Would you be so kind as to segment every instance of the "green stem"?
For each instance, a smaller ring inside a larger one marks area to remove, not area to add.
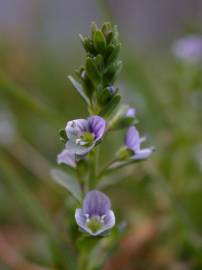
[[[117,158],[115,158],[106,163],[99,173],[96,178],[97,179],[97,183],[101,180],[104,175],[106,175],[108,170],[110,166],[111,165],[117,161]]]
[[[96,149],[93,149],[89,154],[89,171],[88,186],[88,190],[91,189],[92,189],[96,186],[94,186],[96,181],[96,166],[97,168],[96,159]]]

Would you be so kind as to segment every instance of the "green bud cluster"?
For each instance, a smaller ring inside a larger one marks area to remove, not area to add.
[[[100,29],[95,23],[92,23],[91,28],[91,33],[90,37],[84,37],[80,34],[79,36],[86,52],[86,57],[84,66],[81,66],[76,72],[78,80],[74,79],[71,75],[69,78],[71,82],[74,87],[82,97],[87,104],[90,114],[94,114],[103,116],[107,117],[113,112],[119,103],[121,99],[120,95],[117,94],[118,90],[114,85],[114,82],[122,67],[122,62],[118,58],[121,46],[118,38],[119,34],[118,33],[117,26],[113,26],[109,23],[104,23]]]

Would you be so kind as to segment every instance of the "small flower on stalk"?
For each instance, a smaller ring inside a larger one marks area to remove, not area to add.
[[[73,155],[82,156],[86,154],[93,149],[99,140],[101,140],[104,134],[106,126],[106,122],[105,121],[102,117],[98,116],[92,116],[87,119],[80,119],[69,121],[65,129],[68,141],[67,142],[65,146],[65,148],[68,152],[69,154]]]
[[[75,155],[71,153],[68,153],[70,152],[66,149],[64,149],[61,153],[57,155],[57,163],[60,164],[65,164],[71,167],[75,168],[76,166],[76,162]]]
[[[78,225],[86,232],[93,236],[97,236],[110,229],[115,225],[115,217],[114,213],[111,209],[111,204],[110,200],[104,193],[94,190],[89,192],[88,192],[83,202],[83,208],[77,208],[75,214],[75,218]]]
[[[172,51],[175,57],[188,63],[192,63],[194,64],[200,62],[202,59],[202,36],[192,35],[190,35],[179,39],[175,42],[174,43],[172,47]]]
[[[146,159],[151,155],[154,150],[154,148],[152,147],[141,149],[141,143],[145,141],[147,139],[144,137],[140,137],[139,133],[135,127],[133,126],[132,126],[128,129],[125,140],[125,144],[128,150],[130,150],[132,153],[132,157],[130,157],[130,159],[137,160],[141,160]]]
[[[138,121],[136,117],[136,110],[128,105],[124,104],[122,105],[121,105],[108,124],[108,128],[109,130],[113,130],[118,129],[125,128],[133,124],[136,124]]]

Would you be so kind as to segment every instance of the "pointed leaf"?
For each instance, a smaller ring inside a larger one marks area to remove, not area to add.
[[[115,109],[118,105],[121,99],[121,96],[119,95],[117,95],[113,97],[109,103],[108,101],[108,103],[103,109],[100,114],[102,116],[108,117]]]
[[[93,37],[94,45],[97,51],[101,53],[104,53],[106,49],[106,42],[105,37],[101,30],[97,30],[94,34]]]
[[[86,94],[85,93],[83,88],[81,84],[71,76],[69,74],[68,78],[72,84],[73,86],[84,100],[89,106],[90,102]]]
[[[114,47],[110,55],[107,60],[107,64],[109,65],[111,64],[118,58],[121,47],[121,43],[119,43],[115,46]]]
[[[101,78],[100,74],[94,62],[93,62],[92,58],[88,57],[86,61],[86,69],[88,77],[91,79],[94,84],[98,84],[100,82]]]
[[[81,192],[81,188],[77,180],[75,179],[70,175],[69,175],[61,170],[57,169],[52,169],[51,171],[51,175],[54,180],[59,184],[65,188],[80,202],[81,202],[82,193]]]

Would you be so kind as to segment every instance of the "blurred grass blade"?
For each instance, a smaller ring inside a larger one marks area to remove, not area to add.
[[[54,264],[57,268],[62,270],[73,269],[77,269],[72,255],[68,254],[68,248],[64,242],[59,236],[55,230],[51,221],[46,211],[42,208],[37,200],[25,185],[24,185],[19,176],[16,172],[16,170],[11,164],[8,159],[0,155],[0,160],[1,168],[0,173],[3,177],[5,183],[10,190],[13,195],[14,199],[20,203],[22,207],[21,208],[26,214],[29,218],[33,225],[39,228],[47,234],[51,253],[53,257]]]
[[[77,180],[75,179],[70,175],[58,169],[52,169],[51,172],[51,174],[54,180],[59,184],[65,188],[80,202],[81,202],[82,195],[80,186]]]
[[[18,102],[22,107],[27,109],[29,111],[33,111],[40,115],[42,115],[52,120],[52,121],[57,119],[61,117],[55,112],[51,110],[47,107],[47,105],[41,103],[41,101],[27,93],[24,89],[20,87],[16,84],[5,74],[0,70],[0,92],[2,92],[5,96],[13,99]]]

